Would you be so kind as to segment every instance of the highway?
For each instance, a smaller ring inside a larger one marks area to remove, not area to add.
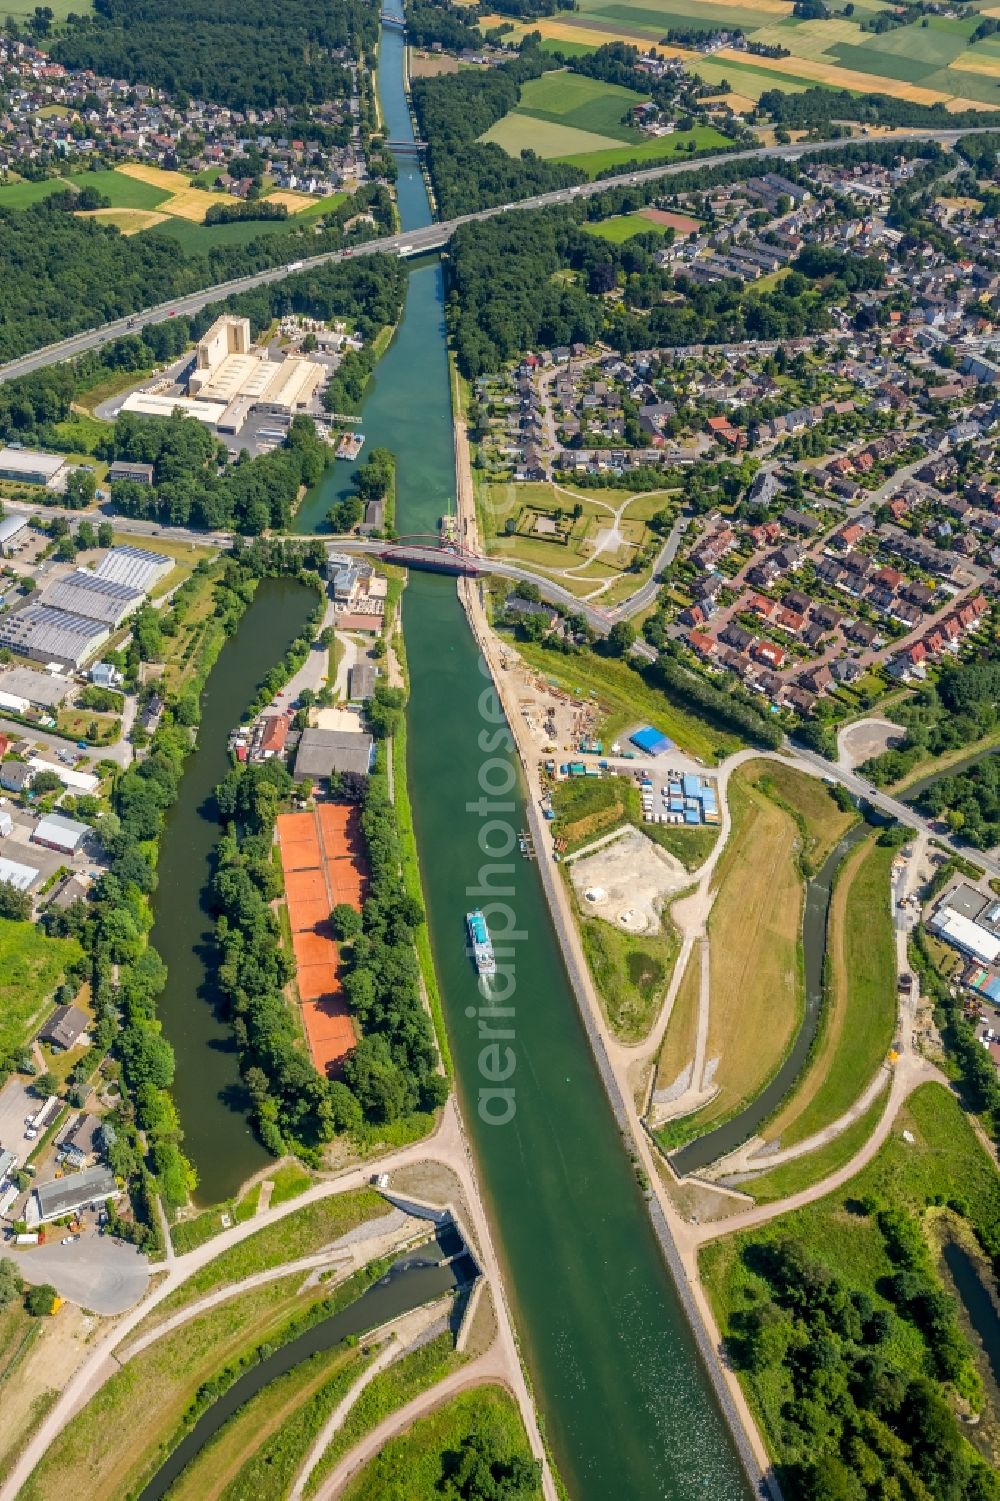
[[[841,149],[849,142],[838,139],[812,143],[752,148],[651,167],[490,208],[442,222],[275,267],[244,277],[224,282],[134,313],[45,347],[0,366],[0,381],[10,380],[73,357],[110,341],[176,315],[197,313],[207,305],[234,294],[244,292],[326,264],[375,253],[393,253],[407,258],[442,248],[460,225],[492,218],[506,212],[527,210],[562,204],[603,193],[610,188],[633,185],[688,172],[696,166],[713,166],[722,161],[759,160],[763,163],[796,160],[805,153]],[[968,129],[899,131],[891,138],[898,141],[914,140],[952,144],[965,135],[981,133],[990,129],[985,126]]]

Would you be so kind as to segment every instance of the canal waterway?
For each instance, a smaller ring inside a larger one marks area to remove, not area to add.
[[[373,1330],[457,1288],[462,1273],[469,1270],[468,1263],[439,1266],[445,1248],[433,1241],[395,1262],[387,1274],[344,1309],[317,1324],[249,1369],[203,1414],[142,1491],[138,1501],[162,1501],[180,1475],[236,1412],[268,1385],[317,1353],[329,1351],[346,1339]]]
[[[462,1102],[501,1254],[518,1330],[556,1463],[574,1501],[605,1501],[611,1494],[644,1501],[743,1501],[748,1486],[665,1264],[599,1077],[564,968],[536,867],[518,856],[515,835],[527,822],[512,758],[480,714],[479,699],[487,683],[452,580],[412,572],[403,602],[403,623],[410,671],[409,776],[431,937]],[[454,506],[454,450],[441,265],[437,258],[412,268],[404,317],[364,401],[361,428],[369,445],[390,447],[397,457],[397,523],[400,533],[436,532],[439,518]],[[514,1112],[507,1124],[488,1124],[480,1110],[485,1080],[478,1012],[485,1001],[465,950],[464,913],[489,901],[481,871],[492,863],[479,844],[483,818],[468,809],[485,795],[479,773],[490,759],[492,776],[514,781],[497,838],[514,844],[499,878],[516,921],[511,1006]],[[383,29],[379,84],[383,109],[393,139],[413,138],[403,84],[403,40],[397,32]],[[431,216],[418,169],[401,159],[399,193],[404,230],[429,222]],[[350,466],[340,464],[306,502],[296,520],[301,531],[316,527],[349,477]]]
[[[167,814],[159,852],[158,885],[152,901],[155,922],[149,939],[168,967],[168,983],[158,1003],[158,1016],[176,1057],[176,1075],[171,1089],[184,1133],[184,1149],[198,1171],[197,1201],[214,1204],[232,1195],[246,1178],[271,1160],[250,1129],[247,1108],[231,1026],[220,1011],[207,961],[213,923],[204,903],[204,891],[211,874],[211,858],[220,834],[213,791],[229,769],[228,736],[253,698],[263,676],[282,656],[315,608],[315,593],[291,579],[262,579],[234,637],[225,644],[205,686],[197,747],[187,761],[176,802]]]
[[[802,930],[805,1001],[802,1023],[790,1050],[770,1082],[745,1109],[715,1130],[672,1153],[669,1160],[680,1176],[697,1172],[736,1149],[750,1138],[777,1110],[794,1087],[808,1059],[820,1022],[824,994],[823,977],[830,899],[836,871],[851,848],[872,831],[869,825],[861,821],[843,837],[816,874],[807,881]]]

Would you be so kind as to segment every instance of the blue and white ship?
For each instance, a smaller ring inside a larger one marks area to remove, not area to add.
[[[496,966],[493,947],[483,913],[478,909],[466,914],[467,931],[471,942],[473,959],[477,970],[480,975],[492,976],[495,972]]]

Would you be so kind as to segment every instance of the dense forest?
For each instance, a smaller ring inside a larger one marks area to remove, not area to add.
[[[849,1288],[811,1249],[791,1237],[746,1246],[742,1254],[765,1289],[754,1306],[736,1316],[727,1345],[735,1366],[753,1372],[758,1382],[782,1393],[780,1445],[794,1459],[781,1467],[782,1490],[792,1501],[859,1501],[890,1496],[955,1501],[995,1501],[1000,1492],[997,1479],[966,1440],[940,1383],[949,1382],[965,1393],[978,1388],[979,1380],[956,1320],[954,1301],[942,1289],[918,1221],[907,1212],[864,1202],[855,1212],[871,1216],[893,1272],[879,1286],[889,1306],[876,1302],[866,1290]],[[915,1374],[898,1350],[926,1349],[927,1374]]]
[[[961,773],[941,778],[919,798],[920,810],[933,817],[944,815],[951,830],[979,849],[991,849],[1000,842],[1000,762],[995,755],[990,755]]]
[[[544,160],[529,151],[514,159],[500,147],[477,138],[518,103],[520,84],[559,64],[535,48],[501,67],[484,72],[473,71],[412,79],[412,97],[422,137],[428,141],[427,163],[441,218],[447,219],[468,211],[528,197],[585,181],[585,174],[575,167]]]
[[[838,273],[877,284],[885,269],[865,260],[807,263],[765,294],[730,283],[698,285],[655,265],[659,238],[638,236],[619,246],[583,232],[578,221],[581,208],[528,212],[460,226],[453,238],[447,267],[449,324],[461,372],[472,379],[529,350],[602,339],[620,351],[751,338],[792,337],[830,327],[829,306],[848,290]],[[683,292],[683,298],[664,303],[663,294],[670,289]],[[624,299],[609,302],[604,294],[621,287]],[[566,268],[574,273],[572,281],[552,278]]]
[[[218,245],[204,255],[184,255],[175,239],[154,229],[125,238],[114,227],[74,216],[75,200],[73,193],[55,194],[23,210],[0,209],[0,260],[4,268],[0,299],[0,361],[174,297],[284,262],[304,252],[317,253],[390,230],[392,219],[391,202],[383,186],[368,186],[327,215],[327,228],[315,235],[312,223],[305,231],[291,222],[287,233],[272,233],[242,244]],[[365,209],[371,210],[378,223],[346,238],[342,227],[348,218]]]
[[[419,47],[428,48],[437,43],[449,51],[459,52],[465,49],[481,49],[484,39],[477,27],[469,22],[470,15],[474,18],[476,12],[455,4],[432,4],[422,0],[410,0],[406,7],[407,37],[410,44]]]
[[[244,110],[348,98],[352,80],[345,60],[373,50],[378,32],[378,9],[359,0],[336,0],[319,7],[302,0],[285,0],[278,6],[266,0],[96,0],[94,16],[69,18],[66,32],[52,47],[52,57],[70,68],[90,68],[99,74],[144,83]]]

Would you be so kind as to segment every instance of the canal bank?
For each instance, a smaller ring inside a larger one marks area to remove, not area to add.
[[[408,768],[431,942],[456,1071],[457,1087],[525,1357],[556,1464],[574,1501],[599,1501],[614,1493],[675,1501],[740,1501],[749,1494],[746,1477],[677,1292],[667,1273],[642,1192],[608,1103],[566,971],[538,868],[517,856],[516,835],[529,821],[516,756],[451,581],[413,572],[403,598],[402,617],[409,671]],[[455,441],[445,336],[443,275],[439,261],[412,268],[404,314],[392,345],[376,370],[360,414],[367,444],[391,448],[397,457],[397,527],[403,534],[434,533],[455,502]],[[399,34],[384,30],[380,69],[382,107],[394,140],[412,134],[403,85],[403,42]],[[482,905],[493,928],[504,990],[483,991],[466,953],[464,913]],[[400,209],[405,229],[431,220],[418,169],[405,159],[400,165]],[[302,531],[318,525],[350,477],[339,465],[304,503],[296,522]]]

